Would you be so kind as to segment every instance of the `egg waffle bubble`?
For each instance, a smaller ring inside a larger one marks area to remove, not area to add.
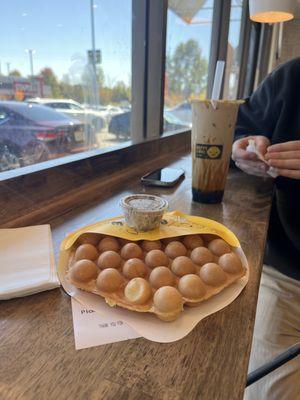
[[[125,241],[120,238],[93,233],[85,234],[83,238],[79,237],[71,248],[66,279],[76,287],[104,298],[108,305],[122,307],[129,310],[142,313],[147,312],[153,313],[162,320],[167,321],[175,320],[184,310],[186,306],[193,307],[199,306],[202,302],[214,296],[245,275],[246,269],[241,260],[234,252],[234,248],[217,236],[199,234],[178,236],[173,240],[166,240],[144,241]]]

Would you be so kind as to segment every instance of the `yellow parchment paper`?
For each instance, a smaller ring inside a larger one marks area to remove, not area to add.
[[[98,222],[94,224],[86,226],[68,235],[61,244],[61,252],[70,249],[80,235],[84,233],[96,233],[118,237],[133,241],[144,240],[158,240],[164,238],[193,234],[215,234],[222,238],[232,246],[236,248],[240,246],[238,239],[230,230],[223,225],[213,220],[201,217],[187,215],[177,211],[173,211],[164,214],[162,221],[159,228],[148,232],[138,232],[126,225],[124,218],[120,216]]]

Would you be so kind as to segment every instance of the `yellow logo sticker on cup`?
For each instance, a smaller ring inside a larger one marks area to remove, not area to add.
[[[199,144],[196,144],[196,158],[207,159],[220,159],[222,155],[223,147],[222,145]]]
[[[211,158],[219,158],[221,154],[221,150],[217,146],[213,146],[211,147],[207,150],[208,157],[209,156]]]

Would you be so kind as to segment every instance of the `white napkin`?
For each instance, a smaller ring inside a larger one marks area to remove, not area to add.
[[[28,227],[11,229],[0,229],[0,300],[25,296],[58,287],[60,284],[56,273],[50,225],[40,225]]]
[[[248,141],[248,145],[245,151],[254,152],[261,161],[268,165],[267,161],[265,159],[264,155],[259,152],[256,146],[256,144],[254,140],[253,139],[249,139]],[[276,178],[278,175],[277,169],[273,167],[269,166],[269,168],[267,171],[267,175],[268,173],[271,177]]]

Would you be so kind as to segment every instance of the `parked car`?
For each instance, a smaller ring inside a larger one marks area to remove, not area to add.
[[[39,105],[12,101],[0,101],[0,171],[3,171],[19,167],[33,164],[48,160],[52,154],[52,158],[58,153],[69,153],[87,150],[96,147],[96,139],[93,131],[83,124],[47,107]]]
[[[164,112],[164,131],[170,131],[187,128],[191,128],[192,124],[177,117],[170,112],[166,110]]]
[[[192,114],[191,103],[186,101],[178,105],[173,108],[167,111],[175,117],[179,119],[183,122],[189,124],[193,123],[192,122]]]
[[[62,99],[40,98],[33,98],[26,100],[31,103],[35,103],[39,104],[53,108],[57,111],[62,113],[72,118],[76,119],[85,124],[90,124],[98,133],[105,125],[105,121],[99,112],[93,109],[85,107],[79,103],[71,99]]]
[[[108,129],[109,132],[115,134],[119,140],[122,136],[123,137],[127,139],[130,137],[130,124],[131,112],[129,111],[119,114],[118,114],[112,117],[109,124]]]
[[[130,137],[130,121],[131,111],[116,115],[112,117],[109,126],[109,132],[116,134],[118,139],[121,137],[128,138]],[[164,132],[177,130],[185,128],[190,127],[189,124],[184,123],[175,117],[167,111],[164,111],[163,126]]]
[[[132,110],[131,109],[131,105],[125,105],[120,107],[122,111],[123,112]]]
[[[102,105],[97,107],[97,110],[104,119],[108,125],[110,123],[111,119],[114,115],[117,115],[123,113],[124,111],[121,107],[109,105],[104,106]]]

